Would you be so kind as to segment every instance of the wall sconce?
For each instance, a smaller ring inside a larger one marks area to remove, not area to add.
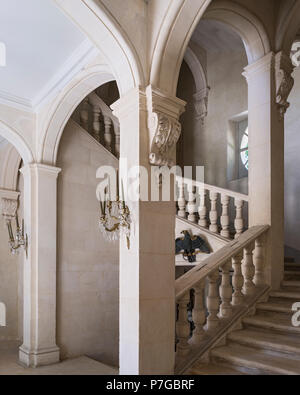
[[[104,193],[104,200],[103,202],[100,195],[100,218],[99,225],[102,232],[107,240],[110,241],[118,240],[120,236],[120,233],[125,235],[127,240],[127,248],[130,249],[130,240],[131,224],[130,211],[128,207],[125,202],[124,193],[123,182],[122,185],[122,197],[120,200],[119,193],[119,179],[117,176],[117,194],[116,201],[111,201],[110,190],[110,186],[108,192],[106,187]]]
[[[20,226],[17,213],[15,217],[16,225],[16,234],[14,237],[12,226],[12,219],[10,218],[6,218],[6,222],[9,236],[9,240],[10,250],[13,255],[19,254],[21,248],[24,248],[27,257],[28,238],[27,235],[24,235],[24,220],[22,220],[22,224],[20,228]]]
[[[19,254],[20,250],[24,248],[27,258],[28,237],[24,232],[24,219],[20,227],[19,219],[17,214],[18,200],[2,198],[2,213],[4,218],[6,222],[8,233],[9,239],[8,243],[9,243],[11,253],[14,255]],[[12,224],[13,219],[15,219],[16,226],[16,234],[14,235]]]

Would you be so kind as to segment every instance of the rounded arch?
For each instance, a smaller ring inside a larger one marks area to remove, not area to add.
[[[292,1],[286,1],[281,8],[279,18],[279,22],[277,28],[275,41],[276,51],[278,52],[282,50],[284,53],[289,54],[291,50],[293,43],[299,32],[300,26],[300,0]]]
[[[0,189],[11,190],[17,190],[19,170],[22,159],[17,151],[14,146],[7,142],[6,141],[5,147],[5,151],[3,155],[1,160],[0,173]]]
[[[138,86],[144,86],[145,82],[144,78],[143,69],[137,50],[132,43],[125,30],[112,14],[103,2],[91,0],[75,0],[63,2],[56,0],[57,5],[69,16],[95,45],[100,50],[106,61],[110,66],[114,76],[117,81],[121,96],[126,93],[131,89]]]
[[[94,90],[105,83],[115,80],[114,76],[108,70],[107,66],[102,65],[98,65],[87,69],[81,75],[76,77],[76,81],[71,82],[71,83],[57,99],[50,110],[47,118],[44,124],[41,143],[39,150],[39,161],[42,163],[55,166],[57,158],[58,149],[62,134],[66,125],[72,114],[81,101]]]
[[[228,1],[220,1],[212,4],[207,11],[204,16],[205,19],[213,19],[224,23],[232,28],[241,38],[244,44],[248,60],[248,65],[258,60],[270,52],[271,48],[269,38],[261,21],[253,14],[238,4]]]
[[[191,46],[188,46],[184,56],[184,59],[192,73],[195,83],[197,93],[198,92],[206,88],[208,88],[208,85],[206,73],[202,64],[199,58],[193,50]]]
[[[259,19],[243,7],[230,1],[215,1],[209,7],[210,0],[204,1],[185,0],[184,4],[178,10],[171,26],[168,32],[163,49],[157,50],[156,58],[160,55],[162,60],[159,62],[154,58],[151,77],[152,83],[156,85],[161,89],[175,95],[180,69],[185,52],[191,37],[201,17],[218,20],[230,26],[236,32],[237,32],[243,41],[246,49],[249,64],[261,58],[270,52],[270,44],[268,36],[263,25]]]
[[[20,132],[14,129],[6,124],[2,121],[0,121],[0,135],[8,141],[17,151],[23,160],[24,164],[32,163],[34,160],[33,154],[31,150],[28,146],[21,134]]]

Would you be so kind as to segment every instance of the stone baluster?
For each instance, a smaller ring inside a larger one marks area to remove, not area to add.
[[[194,287],[194,308],[192,313],[193,317],[193,321],[195,325],[195,327],[191,341],[191,342],[195,344],[199,344],[203,339],[205,335],[205,332],[203,328],[205,324],[206,320],[206,316],[204,302],[204,296],[205,280],[204,280],[200,282]]]
[[[217,207],[217,203],[218,193],[213,191],[211,191],[210,194],[211,207],[209,215],[210,221],[210,225],[209,230],[214,233],[218,233],[218,226],[217,222],[218,218]]]
[[[111,118],[107,116],[104,116],[104,124],[105,128],[104,137],[105,148],[109,151],[111,152],[112,150],[112,133],[111,129],[112,123]]]
[[[178,204],[179,210],[177,215],[182,218],[185,218],[186,216],[186,209],[185,190],[185,185],[183,179],[178,182],[179,195],[178,202]]]
[[[101,109],[97,106],[93,106],[93,132],[92,134],[95,139],[99,142],[100,142],[101,124]]]
[[[87,131],[89,131],[89,101],[88,97],[86,97],[83,102],[82,107],[80,113],[80,125]]]
[[[199,214],[199,219],[198,224],[201,226],[206,228],[207,226],[207,217],[206,198],[206,191],[204,188],[200,193],[200,203],[198,212]]]
[[[262,236],[255,240],[254,262],[255,269],[254,284],[257,286],[262,286],[266,284],[264,266],[264,253],[263,236]]]
[[[120,156],[120,130],[119,126],[116,125],[114,128],[115,140],[115,155],[118,159]]]
[[[187,206],[188,216],[188,220],[195,223],[196,221],[196,217],[195,213],[197,212],[196,199],[196,193],[195,195],[196,188],[193,184],[192,182],[188,182],[188,202]]]
[[[223,265],[221,269],[222,275],[222,281],[220,287],[220,294],[222,302],[221,304],[220,311],[221,315],[223,318],[227,318],[231,316],[232,314],[232,303],[231,305],[233,291],[232,286],[230,280],[230,271],[232,267],[232,263],[231,260],[224,265]]]
[[[235,238],[239,237],[243,232],[244,228],[243,213],[243,207],[244,203],[242,200],[236,199],[235,198],[236,216],[234,223],[236,234],[235,233]]]
[[[222,195],[221,198],[222,209],[221,224],[222,228],[221,233],[222,236],[226,238],[230,238],[229,225],[230,221],[229,220],[229,207],[230,197],[226,195]]]
[[[218,311],[219,313],[220,302],[218,282],[219,276],[219,271],[217,270],[209,276],[208,277],[208,282],[209,280],[208,286],[207,307],[209,315],[208,314],[207,322],[207,326],[208,330],[212,330],[216,328],[218,326],[219,322]]]
[[[177,356],[180,358],[184,357],[188,354],[189,350],[189,344],[188,342],[190,334],[190,324],[188,320],[187,306],[190,301],[190,293],[186,292],[178,302],[179,309],[178,314],[178,319],[176,325],[176,330],[178,342],[177,345]]]
[[[242,269],[244,277],[244,286],[243,291],[246,296],[251,296],[253,293],[255,289],[255,284],[254,286],[253,280],[255,273],[255,268],[253,262],[253,245],[250,245],[245,248],[244,249],[244,256],[243,260]]]
[[[244,296],[242,292],[243,287],[244,283],[244,278],[242,272],[242,261],[243,257],[242,253],[237,254],[234,258],[233,256],[232,263],[233,269],[234,271],[232,281],[233,286],[234,290],[232,301],[233,306],[238,306],[242,304],[243,302]]]

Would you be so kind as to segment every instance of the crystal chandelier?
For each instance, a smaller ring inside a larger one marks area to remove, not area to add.
[[[122,185],[122,197],[120,200],[119,193],[119,180],[117,176],[117,191],[116,200],[114,201],[111,200],[110,188],[105,188],[104,193],[104,197],[103,201],[100,195],[100,216],[99,227],[107,241],[114,241],[119,239],[121,235],[125,235],[127,242],[127,248],[130,249],[130,243],[131,221],[130,211],[128,207],[125,202],[124,193],[123,182]]]

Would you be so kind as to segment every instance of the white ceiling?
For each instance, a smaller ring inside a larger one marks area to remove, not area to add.
[[[30,110],[35,110],[54,94],[81,68],[97,53],[93,45],[83,34],[56,6],[53,0],[0,0],[0,41],[6,45],[6,67],[0,67],[0,101]]]
[[[208,52],[220,52],[237,51],[241,51],[245,50],[243,43],[239,35],[236,33],[229,27],[225,24],[221,22],[213,20],[209,20],[203,19],[199,23],[191,39],[196,42],[199,46]]]

